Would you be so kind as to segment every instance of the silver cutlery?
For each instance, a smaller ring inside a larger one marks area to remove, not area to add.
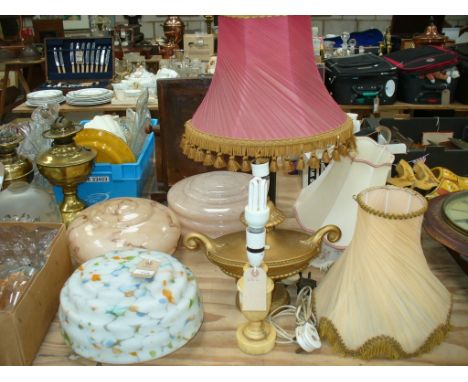
[[[60,73],[61,73],[60,63],[59,60],[57,51],[57,47],[54,47],[53,50],[54,57],[56,68],[57,66],[57,72]]]
[[[90,60],[91,46],[91,42],[89,42],[86,44],[85,61],[85,72],[89,72],[90,70]]]
[[[75,73],[75,61],[74,48],[74,44],[75,43],[71,42],[69,50],[70,50],[70,60],[72,73]]]
[[[94,41],[91,46],[90,66],[90,71],[93,72],[97,69],[94,68],[95,57],[96,49],[96,45]]]
[[[63,58],[63,52],[62,47],[59,47],[59,57],[60,65],[62,69],[62,73],[66,73],[66,70]]]
[[[77,72],[82,73],[83,71],[83,45],[85,44],[76,43],[75,58],[77,66]]]
[[[101,53],[101,47],[99,46],[98,45],[95,57],[95,71],[97,72],[101,71],[99,69],[99,61]]]
[[[110,57],[111,50],[109,47],[106,52],[105,61],[105,67],[104,72],[107,72],[108,70],[109,61]]]
[[[104,65],[106,49],[104,46],[101,51],[100,66],[100,68],[99,72],[103,72],[102,71],[104,67]]]

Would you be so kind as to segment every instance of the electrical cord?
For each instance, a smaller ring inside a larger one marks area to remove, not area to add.
[[[281,306],[271,312],[268,318],[270,323],[277,330],[277,338],[276,342],[279,344],[296,343],[306,352],[310,352],[321,347],[321,342],[316,327],[317,322],[312,309],[312,289],[309,285],[301,289],[296,299],[296,305],[287,305]],[[280,326],[276,321],[279,317],[294,316],[296,323],[296,328],[294,333],[289,332]]]

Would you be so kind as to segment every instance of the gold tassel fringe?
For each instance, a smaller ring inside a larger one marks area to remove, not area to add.
[[[329,145],[336,144],[337,136],[339,136],[340,143],[345,143],[349,140],[354,141],[352,120],[348,117],[342,125],[331,131],[314,136],[309,137],[263,141],[251,139],[239,139],[217,136],[203,132],[197,129],[190,120],[185,123],[185,139],[188,144],[204,150],[240,157],[246,156],[251,157],[263,157],[267,158],[300,156],[304,152],[311,152],[324,149]]]
[[[196,162],[202,163],[204,160],[205,155],[202,149],[199,148],[196,152],[194,160]]]
[[[185,139],[183,150],[182,148],[182,153],[186,156],[188,156],[190,148],[190,145],[188,141],[186,140]]]
[[[436,327],[426,340],[416,351],[411,353],[405,352],[397,340],[389,336],[384,335],[373,337],[368,340],[358,348],[354,350],[348,348],[345,344],[341,336],[331,320],[325,317],[321,317],[317,327],[320,338],[327,341],[332,347],[335,352],[345,355],[366,360],[381,358],[395,359],[415,357],[431,351],[434,347],[442,343],[446,335],[451,330],[450,320],[453,304],[453,298],[452,296],[450,306],[445,323]],[[313,298],[312,310],[315,316],[317,316],[315,301],[315,294]]]
[[[308,163],[309,167],[313,169],[319,169],[320,167],[320,162],[316,156],[317,155],[313,154],[312,155]]]
[[[185,133],[184,135],[183,133],[182,137],[179,147],[182,149],[180,150],[184,150],[186,143]]]
[[[304,155],[301,155],[298,161],[297,160],[296,168],[297,170],[302,171],[305,167],[304,159]]]
[[[443,342],[446,335],[450,329],[450,322],[449,324],[450,312],[445,323],[439,326],[431,333],[421,347],[412,353],[405,352],[399,343],[393,338],[389,336],[380,336],[374,337],[368,340],[356,350],[352,350],[346,347],[339,333],[333,324],[329,319],[325,318],[320,319],[318,328],[319,334],[322,340],[326,339],[332,346],[334,351],[343,355],[366,360],[377,358],[383,358],[394,359],[414,357],[430,351],[436,346]]]
[[[213,155],[210,151],[206,151],[205,157],[203,162],[203,166],[207,166],[207,167],[215,165],[214,164],[214,160]]]
[[[248,157],[246,156],[244,156],[242,160],[242,162],[241,171],[246,173],[250,173],[251,171],[251,165]]]
[[[278,170],[277,158],[275,157],[273,157],[270,162],[270,164],[269,169],[270,173],[276,173]]]
[[[226,167],[226,163],[223,158],[222,153],[218,152],[215,160],[213,166],[218,169],[224,168]]]
[[[346,145],[342,143],[341,145],[340,143],[338,150],[340,155],[343,156],[347,156],[348,154],[348,149]]]
[[[337,147],[335,147],[332,153],[332,156],[333,160],[338,161],[340,161],[340,155],[338,150]]]
[[[229,158],[227,166],[227,170],[230,171],[236,172],[239,171],[241,166],[239,164],[235,159],[235,157],[231,155]]]
[[[188,154],[188,158],[193,160],[195,157],[197,150],[195,146],[191,146]]]

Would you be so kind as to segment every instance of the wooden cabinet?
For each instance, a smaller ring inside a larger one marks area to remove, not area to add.
[[[161,144],[157,153],[160,159],[161,167],[158,173],[158,181],[164,184],[166,192],[171,185],[186,177],[209,171],[210,169],[185,157],[182,152],[179,146],[184,129],[185,122],[191,118],[201,103],[208,89],[211,82],[211,78],[201,78],[181,79],[170,79],[158,80],[158,98],[160,133],[160,138]]]

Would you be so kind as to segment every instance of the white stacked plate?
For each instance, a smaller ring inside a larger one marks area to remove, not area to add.
[[[78,106],[87,106],[98,105],[107,103],[111,102],[113,95],[113,91],[107,89],[101,88],[90,88],[88,89],[83,89],[67,93],[66,98],[66,102],[71,105]]]
[[[27,94],[27,98],[26,105],[33,107],[45,106],[50,103],[62,103],[65,99],[62,90],[40,90],[42,91],[37,91]]]

